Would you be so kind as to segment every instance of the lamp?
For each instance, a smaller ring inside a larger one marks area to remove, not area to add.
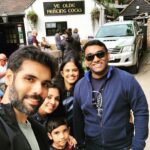
[[[139,13],[140,7],[141,6],[136,6],[136,12]]]
[[[8,21],[8,14],[4,12],[1,16],[4,23],[7,23]]]

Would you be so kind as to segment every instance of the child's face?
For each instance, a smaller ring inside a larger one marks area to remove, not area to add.
[[[48,133],[49,138],[52,140],[53,140],[53,145],[52,143],[53,147],[54,147],[58,149],[62,149],[65,148],[67,142],[69,137],[69,129],[66,125],[62,125],[56,128],[50,133]]]
[[[60,101],[60,94],[58,89],[56,88],[49,88],[48,93],[48,95],[41,106],[40,109],[43,110],[43,113],[48,114],[50,114],[56,110],[59,105]]]

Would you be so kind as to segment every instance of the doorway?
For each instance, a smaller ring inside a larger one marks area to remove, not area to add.
[[[0,51],[1,53],[5,53],[7,56],[8,58],[10,54],[19,48],[19,42],[17,29],[15,24],[0,24]]]

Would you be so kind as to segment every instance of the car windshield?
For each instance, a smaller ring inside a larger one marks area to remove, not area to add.
[[[112,25],[106,26],[102,26],[96,35],[96,38],[113,37],[117,37],[130,36],[134,36],[133,28],[132,24],[120,24],[116,25]]]

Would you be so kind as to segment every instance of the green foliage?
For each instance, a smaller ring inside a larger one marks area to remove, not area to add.
[[[35,13],[36,12],[32,10],[28,12],[27,15],[27,19],[34,23],[34,24],[37,23],[38,19],[38,15]]]
[[[95,20],[99,21],[100,11],[96,6],[91,12],[91,18],[94,22]]]
[[[111,3],[115,3],[115,0],[93,0],[97,3],[102,4]],[[119,4],[125,4],[126,2],[126,0],[119,0],[119,2],[118,0]]]
[[[113,7],[107,7],[106,11],[106,15],[109,15],[113,17],[114,18],[118,17],[119,15],[119,10]]]
[[[96,7],[92,9],[94,10],[91,11],[91,18],[93,27],[94,29],[96,21],[99,22],[100,12],[100,10]]]
[[[118,8],[110,7],[109,3],[115,3],[115,0],[94,0],[97,4],[102,5],[106,8],[106,15],[112,16],[114,19],[118,17],[119,15],[119,10],[117,9]],[[122,3],[125,1],[123,0],[119,0],[119,4],[121,2]]]

